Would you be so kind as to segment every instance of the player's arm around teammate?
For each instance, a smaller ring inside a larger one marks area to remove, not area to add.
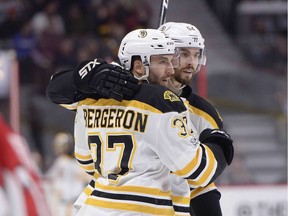
[[[152,83],[165,85],[169,79],[170,78],[168,77],[172,75],[171,74],[168,69],[168,73],[166,74],[164,73],[158,77],[156,76],[153,77],[153,73],[150,77],[150,80],[148,80]],[[159,63],[161,62],[165,64],[166,64],[164,60],[164,63],[163,61],[159,61]],[[209,150],[209,146],[206,151],[209,151],[207,152],[212,151],[210,150]],[[202,182],[202,184],[206,184],[208,182]],[[145,56],[142,55],[142,56],[144,59],[145,61]],[[137,62],[135,60],[136,64],[135,64],[137,67]],[[181,175],[179,172],[175,174],[179,174]],[[215,147],[211,147],[211,149],[212,149]],[[139,55],[140,57],[141,60],[141,55]],[[126,62],[123,60],[122,58],[123,62]],[[216,153],[217,151],[215,151],[215,149],[214,150]],[[198,151],[202,152],[201,150]],[[146,67],[148,66],[146,65],[145,65]],[[221,148],[220,151],[221,153]],[[209,160],[212,161],[214,160]],[[215,173],[215,168],[214,171]],[[153,68],[152,66],[151,68]],[[214,167],[213,165],[212,167]],[[188,176],[187,178],[189,178]],[[170,75],[169,74],[170,73],[170,74]]]

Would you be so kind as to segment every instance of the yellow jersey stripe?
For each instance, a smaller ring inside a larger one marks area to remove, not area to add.
[[[166,192],[164,192],[158,189],[154,188],[147,187],[141,186],[116,186],[118,187],[107,185],[103,185],[98,182],[95,183],[95,188],[97,188],[106,191],[114,191],[130,193],[139,193],[152,195],[157,196],[170,197],[170,191]]]
[[[112,209],[119,210],[129,211],[143,213],[155,215],[165,215],[170,216],[175,215],[174,211],[172,207],[168,206],[168,208],[163,208],[163,206],[162,206],[158,208],[145,205],[136,204],[121,202],[114,202],[108,201],[92,198],[88,198],[85,203],[89,205],[91,205],[99,207]]]
[[[94,172],[95,171],[94,164],[85,165],[81,164],[80,163],[80,167],[86,171],[87,172]]]
[[[206,193],[212,190],[216,189],[215,183],[211,183],[205,187],[199,187],[195,189],[193,189],[190,193],[190,198],[192,199],[199,195]]]
[[[92,158],[93,157],[89,154],[90,155],[82,155],[76,152],[74,152],[75,157],[80,160],[91,160]]]
[[[162,113],[160,110],[148,104],[134,100],[126,101],[128,100],[117,101],[113,99],[108,100],[106,99],[100,99],[98,100],[94,99],[88,98],[79,102],[79,106],[82,105],[91,105],[93,106],[97,101],[97,106],[118,106],[131,107],[138,108],[143,110],[147,110],[154,113]]]
[[[88,196],[90,196],[93,191],[94,190],[90,188],[88,184],[84,189],[83,192]]]
[[[208,114],[202,110],[197,108],[193,106],[192,107],[190,103],[188,106],[190,107],[188,108],[192,110],[192,114],[193,113],[204,118],[206,120],[214,127],[212,128],[218,129],[218,126],[216,122],[213,117],[212,117]]]
[[[180,176],[187,176],[194,168],[195,170],[195,167],[199,165],[199,162],[201,162],[201,157],[199,156],[202,156],[201,151],[202,153],[202,149],[199,147],[196,152],[196,155],[191,162],[187,164],[184,168],[173,173]]]
[[[189,206],[190,204],[190,197],[185,197],[173,195],[171,193],[171,196],[173,204],[176,203],[182,205],[184,205]]]
[[[206,150],[207,154],[206,153],[206,158],[210,158],[207,160],[208,166],[206,170],[205,168],[205,171],[201,176],[199,179],[195,180],[189,180],[189,184],[196,185],[200,185],[204,184],[207,180],[210,180],[209,177],[211,177],[211,174],[215,168],[215,162],[216,160],[212,152],[209,147],[205,146],[204,146]]]
[[[100,176],[100,175],[96,169],[93,176],[96,180],[99,176]]]

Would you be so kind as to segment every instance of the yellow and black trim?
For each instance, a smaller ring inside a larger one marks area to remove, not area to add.
[[[94,189],[90,196],[86,201],[86,205],[87,204],[103,208],[107,208],[111,209],[145,213],[155,215],[175,215],[174,212],[172,201],[170,197],[171,195],[170,191],[165,192],[160,190],[156,188],[152,188],[140,186],[119,186],[103,185],[98,182],[94,182]],[[87,194],[91,193],[87,188]],[[90,187],[93,183],[92,181]]]
[[[200,117],[204,118],[207,121],[216,129],[223,129],[223,120],[216,108],[203,98],[198,95],[193,93],[191,87],[187,85],[183,90],[181,97],[186,98],[189,104],[189,108],[192,112]]]

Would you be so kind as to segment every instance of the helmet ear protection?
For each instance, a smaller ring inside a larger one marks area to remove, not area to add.
[[[132,31],[125,36],[121,42],[119,49],[118,54],[119,59],[122,65],[126,69],[131,70],[132,62],[132,56],[140,56],[142,62],[146,70],[146,72],[143,76],[137,79],[144,80],[149,76],[149,71],[150,59],[152,55],[160,55],[175,54],[175,44],[173,40],[163,32],[155,29],[138,29],[133,31]]]
[[[168,34],[175,43],[176,48],[186,47],[189,48],[199,48],[200,50],[200,56],[198,65],[196,71],[197,72],[200,70],[201,66],[206,64],[206,60],[205,45],[204,43],[205,41],[200,32],[196,27],[192,25],[187,23],[167,22],[159,27],[158,29],[166,34]]]

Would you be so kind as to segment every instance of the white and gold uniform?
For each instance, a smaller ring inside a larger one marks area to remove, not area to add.
[[[153,119],[153,123],[154,129],[143,132],[131,129],[125,129],[126,133],[133,131],[133,137],[154,137],[161,134],[164,138],[171,148],[177,148],[179,142],[178,135],[172,138],[170,132],[167,128],[167,124],[161,124],[163,128],[155,128],[158,123],[157,117],[164,116],[169,116],[168,112],[177,113],[179,108],[184,113],[183,103],[178,101],[170,102],[166,94],[166,100],[163,96],[164,92],[159,91],[162,87],[156,87],[152,85],[148,85],[131,101],[124,100],[121,103],[111,99],[101,99],[95,95],[90,95],[74,96],[74,88],[69,89],[71,85],[68,80],[72,73],[68,72],[58,78],[59,82],[55,82],[50,83],[49,95],[53,100],[53,102],[59,104],[68,109],[75,110],[80,104],[82,111],[82,116],[88,113],[90,113],[92,119],[99,115],[96,119],[95,127],[100,126],[98,129],[104,131],[105,128],[110,131],[116,131],[117,134],[121,126],[111,122],[118,119],[112,115],[117,116],[122,112],[118,110],[125,110],[129,109],[131,113],[145,113],[149,115],[149,119]],[[183,176],[178,177],[179,173],[169,175],[171,188],[169,200],[172,200],[175,213],[168,212],[177,215],[190,215],[189,210],[190,199],[207,192],[216,188],[213,182],[221,173],[225,167],[219,165],[219,161],[225,160],[223,156],[218,155],[219,151],[215,151],[211,145],[204,145],[200,144],[197,150],[196,155],[190,165],[189,169],[192,170],[191,175],[184,178],[189,179],[191,189],[185,179],[183,182]],[[206,128],[222,128],[222,121],[217,112],[207,101],[192,93],[191,88],[187,85],[183,90],[183,94],[180,96],[187,99],[186,103],[190,119],[194,126],[193,133],[193,138],[198,139],[198,135],[195,130],[199,133]],[[88,196],[91,201],[92,193],[99,174],[95,166],[99,166],[99,161],[95,163],[89,151],[80,149],[76,146],[76,156],[82,168],[91,175],[94,175],[94,179],[85,189],[77,201],[74,206],[78,211],[82,206]],[[95,107],[90,112],[83,111],[83,107],[94,106],[100,106],[103,112],[97,111]],[[162,208],[157,200],[156,213],[152,214],[165,215],[159,208]],[[85,142],[83,142],[84,147],[88,148],[88,137],[84,138]],[[122,197],[113,196],[112,200],[121,201]],[[173,153],[173,162],[180,156]],[[87,129],[83,126],[84,134],[93,129]],[[167,101],[173,108],[167,110]],[[84,120],[84,125],[88,122],[93,125],[90,120]],[[145,162],[149,163],[150,159],[143,157],[142,160],[149,160]],[[93,144],[92,148],[97,148],[98,144]],[[150,172],[142,176],[151,175],[153,173]],[[165,148],[160,152],[167,153]],[[79,98],[83,98],[84,100],[79,102]],[[152,138],[152,145],[156,145]],[[131,211],[132,216],[137,213]],[[108,151],[110,156],[113,151]],[[76,140],[81,137],[75,136]],[[165,204],[163,209],[168,208]],[[95,99],[84,99],[91,97]],[[186,150],[182,149],[184,155]],[[102,134],[100,141],[103,141]],[[146,187],[143,191],[148,191]],[[136,156],[139,157],[143,155],[141,154]],[[137,201],[141,204],[146,203]],[[100,123],[102,121],[103,128]],[[152,184],[148,184],[153,188]],[[107,139],[105,135],[104,139]]]
[[[171,186],[169,179],[170,171],[183,178],[192,178],[195,167],[205,150],[212,154],[210,149],[199,142],[195,129],[189,122],[186,109],[180,98],[165,87],[153,85],[143,85],[139,93],[131,100],[116,101],[112,99],[86,99],[79,102],[75,122],[75,155],[82,167],[91,174],[99,175],[92,192],[77,215],[175,215],[171,195]],[[214,160],[214,170],[217,163],[214,157],[210,158]]]

